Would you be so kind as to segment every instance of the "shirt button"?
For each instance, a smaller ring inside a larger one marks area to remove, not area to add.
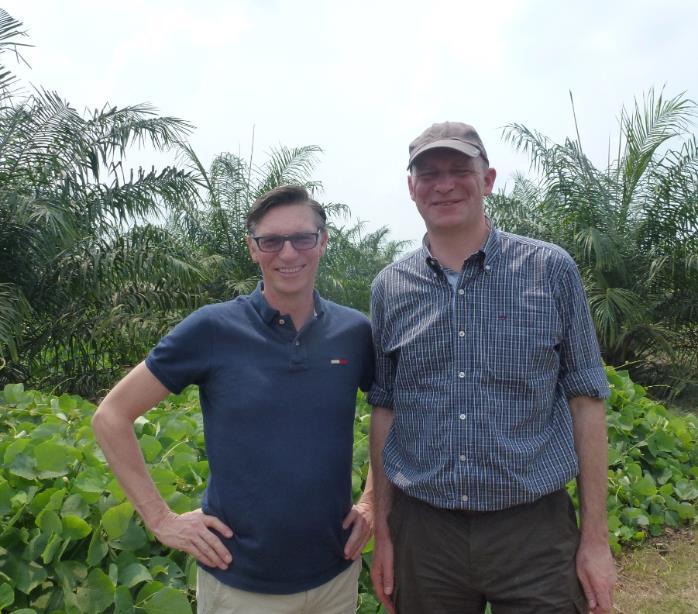
[[[465,373],[461,371],[461,372],[458,373],[458,377],[462,379],[465,378]]]
[[[458,294],[460,295],[464,295],[465,294],[465,290],[461,288],[461,289],[458,290]]]
[[[462,413],[459,415],[459,419],[461,420],[465,420],[466,419],[466,415]],[[463,457],[460,459],[462,460],[465,458]]]
[[[279,319],[278,323],[283,326],[285,324],[285,320],[283,319]]]
[[[465,461],[466,460],[466,456],[462,454],[459,457],[459,458],[461,461]]]
[[[460,337],[464,337],[465,335],[465,331],[462,330],[458,332],[458,336]]]
[[[461,499],[463,502],[467,502],[469,498],[468,497],[467,495],[462,495]]]
[[[300,346],[300,341],[295,341],[295,345],[298,346]]]

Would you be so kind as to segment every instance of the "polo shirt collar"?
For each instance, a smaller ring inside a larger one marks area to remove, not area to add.
[[[492,266],[498,259],[501,251],[501,239],[500,232],[490,218],[486,218],[490,231],[486,240],[482,247],[473,255],[480,255],[480,267]],[[440,273],[442,267],[436,258],[431,255],[428,234],[425,234],[422,241],[422,245],[421,249],[422,255],[428,267]]]
[[[263,293],[264,285],[263,281],[259,281],[255,290],[249,296],[250,301],[254,308],[260,315],[265,323],[270,324],[281,314],[278,310],[269,305]],[[317,290],[313,290],[314,307],[316,317],[324,313],[324,299],[321,298]]]

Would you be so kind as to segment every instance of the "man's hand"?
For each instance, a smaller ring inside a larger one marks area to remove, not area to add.
[[[170,510],[154,527],[149,527],[157,539],[164,545],[190,554],[206,566],[226,569],[232,560],[231,554],[218,537],[211,529],[214,529],[229,539],[233,534],[232,530],[216,517],[204,514],[201,509],[179,515]]]
[[[606,614],[612,612],[612,593],[617,577],[615,565],[610,549],[606,543],[592,543],[582,539],[579,546],[576,559],[577,573],[586,597],[590,611],[596,614]]]
[[[396,614],[396,609],[393,602],[394,580],[394,552],[391,538],[385,537],[375,541],[370,575],[374,588],[377,597],[389,614]]]
[[[351,510],[344,520],[342,526],[345,530],[352,526],[351,533],[345,545],[344,554],[346,559],[356,560],[361,554],[373,531],[373,513],[372,506],[368,503],[360,501],[355,505],[353,505]]]

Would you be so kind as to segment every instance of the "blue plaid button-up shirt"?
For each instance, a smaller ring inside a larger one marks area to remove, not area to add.
[[[425,245],[384,269],[374,281],[372,291],[372,319],[377,364],[376,381],[368,397],[371,404],[394,409],[394,419],[384,447],[384,467],[389,480],[407,494],[444,509],[497,510],[532,501],[563,486],[578,473],[568,399],[576,396],[607,397],[608,385],[586,299],[576,265],[564,250],[551,244],[492,229],[483,249],[466,261],[454,288]]]

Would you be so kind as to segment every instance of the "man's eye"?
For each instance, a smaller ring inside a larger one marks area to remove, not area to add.
[[[436,173],[431,171],[425,171],[427,172],[422,172],[418,173],[418,177],[421,179],[426,180],[431,180],[435,178],[436,177]]]

